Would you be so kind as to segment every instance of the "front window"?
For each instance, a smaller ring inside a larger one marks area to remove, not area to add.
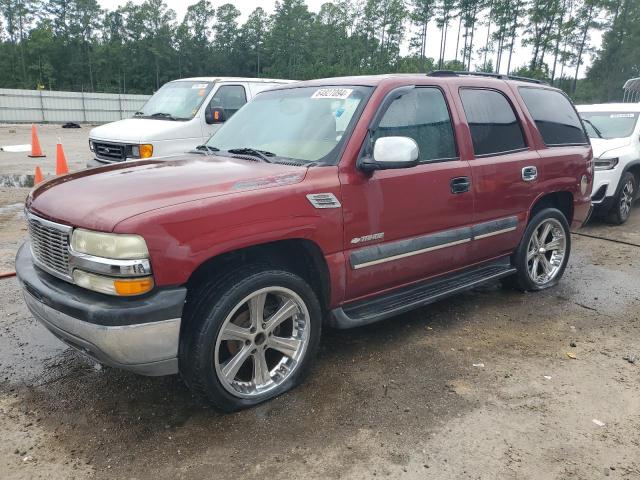
[[[312,162],[335,163],[341,146],[359,115],[371,90],[369,87],[353,86],[329,87],[308,87],[274,90],[261,93],[252,101],[242,108],[213,135],[207,144],[211,149],[225,152],[246,149],[257,150],[276,162],[280,158],[306,163]]]
[[[579,112],[590,138],[597,139],[609,139],[629,137],[634,131],[638,116],[638,113],[633,112]]]
[[[164,85],[151,97],[140,111],[135,114],[135,118],[150,118],[164,120],[188,120],[194,117],[213,86],[213,82],[199,81],[174,81]]]

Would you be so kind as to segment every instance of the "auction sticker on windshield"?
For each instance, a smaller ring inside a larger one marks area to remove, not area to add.
[[[339,99],[343,100],[349,97],[353,91],[353,89],[341,88],[324,88],[316,91],[310,98],[317,99]]]

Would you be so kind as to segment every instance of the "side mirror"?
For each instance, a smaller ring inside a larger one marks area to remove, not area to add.
[[[219,107],[214,107],[208,106],[205,111],[205,120],[207,124],[217,124],[222,123],[226,121],[226,117],[225,110]]]
[[[372,158],[366,159],[360,166],[366,171],[388,169],[393,169],[410,168],[418,165],[419,159],[419,148],[415,140],[408,137],[394,136],[382,137],[376,140],[374,145]]]

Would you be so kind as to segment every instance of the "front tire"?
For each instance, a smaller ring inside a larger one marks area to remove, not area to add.
[[[512,262],[518,271],[514,276],[507,279],[507,283],[523,291],[539,291],[556,285],[564,273],[570,255],[571,241],[569,226],[567,220],[562,212],[554,208],[546,208],[534,215],[526,228],[522,239],[512,258]]]
[[[305,281],[293,273],[268,267],[251,267],[246,270],[206,284],[191,295],[192,303],[186,310],[185,323],[180,351],[180,372],[190,388],[222,411],[230,412],[253,406],[277,396],[298,385],[307,374],[318,348],[321,331],[321,309],[317,296]]]
[[[630,215],[631,208],[636,195],[637,186],[635,177],[631,172],[626,172],[622,177],[618,194],[616,195],[614,203],[607,215],[606,220],[610,223],[617,225],[621,225],[627,221]]]

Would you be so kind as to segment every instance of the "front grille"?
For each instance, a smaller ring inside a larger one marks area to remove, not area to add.
[[[57,276],[69,279],[69,247],[71,227],[48,221],[31,214],[27,215],[32,252],[37,265]]]
[[[126,160],[126,145],[110,143],[101,142],[97,141],[92,141],[94,152],[97,158],[100,159],[111,162],[118,162]]]

